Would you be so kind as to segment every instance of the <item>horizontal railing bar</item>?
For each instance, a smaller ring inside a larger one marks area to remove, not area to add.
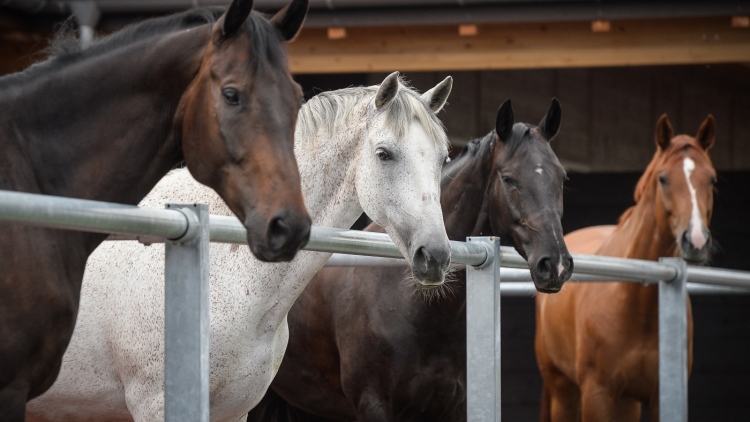
[[[402,258],[401,254],[387,234],[323,227],[312,227],[310,239],[304,250],[324,252],[352,254],[388,258]],[[454,263],[479,266],[487,260],[488,252],[485,246],[478,243],[471,243],[451,241],[451,261]]]
[[[687,277],[689,281],[706,284],[715,285],[731,286],[743,288],[750,288],[750,275],[746,272],[708,267],[688,266],[687,271]]]
[[[712,286],[696,283],[688,283],[687,287],[689,294],[698,296],[705,295],[735,295],[750,294],[750,290],[745,288],[741,288],[725,286]],[[533,297],[537,292],[532,281],[510,281],[500,283],[501,290],[501,294],[506,297]]]
[[[166,209],[144,208],[128,205],[36,194],[0,190],[0,220],[58,229],[75,230],[104,233],[148,235],[171,239],[177,239],[186,233],[188,225],[187,217],[179,211]]]
[[[629,279],[627,281],[638,280],[646,282],[671,281],[677,276],[677,272],[675,268],[653,261],[610,257],[590,255],[573,254],[574,272],[580,274],[606,274],[608,277]]]
[[[137,236],[143,243],[152,243],[159,238],[177,239],[187,232],[188,220],[182,212],[165,209],[144,208],[128,205],[0,190],[0,220],[53,228]],[[649,282],[673,279],[676,275],[675,268],[651,261],[574,254],[575,280],[584,281],[595,280],[619,280]],[[306,250],[401,259],[401,254],[386,234],[313,226]],[[688,266],[688,280],[705,284],[750,287],[750,273],[705,267]],[[214,216],[210,217],[210,239],[214,242],[246,244],[246,230],[235,216]],[[451,241],[453,264],[483,265],[489,253],[483,244]],[[505,268],[528,269],[528,264],[512,247],[501,247],[501,265]],[[366,262],[366,257],[358,257],[359,262]],[[388,265],[396,265],[395,261],[388,261]],[[608,276],[595,275],[604,273]]]

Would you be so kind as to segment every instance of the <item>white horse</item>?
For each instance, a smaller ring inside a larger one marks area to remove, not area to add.
[[[443,107],[453,84],[450,76],[422,96],[400,82],[397,71],[386,78],[380,86],[353,88],[319,94],[300,109],[295,145],[305,201],[315,225],[348,228],[364,212],[385,229],[410,263],[416,279],[426,284],[442,283],[450,260],[450,246],[445,232],[439,200],[440,171],[447,156],[447,137],[435,113]],[[135,242],[105,242],[90,256],[86,269],[77,324],[58,379],[49,391],[28,404],[27,418],[32,421],[131,421],[156,421],[164,419],[164,245],[143,246]],[[287,312],[313,275],[324,265],[330,254],[302,251],[291,263],[269,264],[254,259],[248,248],[222,244],[210,244],[210,417],[212,421],[238,421],[262,398],[279,367],[288,340]],[[231,215],[229,209],[214,192],[194,181],[186,170],[175,170],[162,180],[140,205],[161,208],[165,202],[189,202],[208,203],[213,214]]]

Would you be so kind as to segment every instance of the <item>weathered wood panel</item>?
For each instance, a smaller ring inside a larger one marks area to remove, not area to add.
[[[295,73],[332,73],[389,71],[393,69],[408,71],[516,69],[523,68],[552,68],[746,62],[750,61],[750,30],[743,28],[732,28],[727,17],[708,17],[699,19],[641,20],[613,21],[611,32],[591,33],[591,22],[524,23],[478,24],[478,35],[471,37],[460,37],[456,26],[366,27],[347,28],[345,39],[329,40],[325,28],[307,28],[290,47],[291,66]]]
[[[493,128],[497,107],[507,98],[512,99],[516,120],[537,124],[548,108],[551,97],[556,97],[562,102],[563,118],[560,133],[552,145],[568,171],[593,172],[643,171],[655,152],[654,138],[655,124],[661,114],[668,113],[676,133],[694,134],[709,112],[715,116],[717,123],[717,141],[711,152],[716,168],[722,170],[750,170],[750,119],[746,118],[750,105],[750,69],[742,65],[728,66],[676,66],[590,69],[549,69],[470,72],[405,72],[404,76],[420,91],[428,89],[448,74],[454,76],[454,87],[447,107],[441,116],[452,142],[459,147],[467,140],[484,134]],[[380,83],[386,73],[368,74],[368,84]]]

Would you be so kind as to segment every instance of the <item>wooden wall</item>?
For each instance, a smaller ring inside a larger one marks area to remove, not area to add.
[[[474,36],[460,36],[457,25],[431,25],[345,28],[346,37],[332,40],[325,28],[305,28],[296,41],[290,44],[290,64],[294,73],[334,73],[388,71],[398,69],[406,71],[522,69],[621,66],[666,65],[698,63],[733,63],[750,61],[750,29],[742,27],[733,27],[729,16],[705,16],[697,18],[650,19],[633,19],[612,21],[610,31],[593,33],[591,21],[545,22],[510,22],[477,24]]]
[[[553,147],[569,171],[596,172],[642,171],[655,153],[654,131],[657,118],[667,112],[677,133],[694,134],[708,113],[713,113],[717,122],[717,139],[712,155],[716,168],[722,170],[750,170],[750,119],[746,118],[750,105],[750,68],[742,65],[686,66],[518,70],[494,71],[407,73],[403,75],[420,91],[428,89],[450,73],[454,79],[453,92],[441,117],[453,142],[459,146],[469,139],[485,134],[493,128],[497,108],[505,99],[511,98],[517,120],[538,123],[546,112],[553,95],[560,100],[563,108],[563,121],[559,136],[553,143]],[[385,77],[385,73],[368,74],[367,83],[376,85]]]

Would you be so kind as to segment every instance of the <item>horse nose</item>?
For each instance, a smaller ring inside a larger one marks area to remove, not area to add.
[[[706,249],[710,246],[711,238],[710,233],[704,227],[696,228],[691,224],[686,231],[682,234],[681,241],[683,250],[694,250],[698,251]]]
[[[682,253],[684,259],[692,263],[703,263],[708,257],[708,251],[710,250],[712,239],[709,231],[703,227],[697,230],[691,225],[682,235],[680,240]]]
[[[309,239],[311,224],[310,216],[295,216],[289,213],[279,213],[270,220],[266,234],[266,239],[267,251],[261,254],[261,260],[270,262],[289,261],[293,259],[297,251],[303,247]]]
[[[567,253],[563,253],[558,257],[545,256],[538,260],[532,273],[532,277],[535,283],[537,290],[548,293],[556,292],[560,290],[564,282],[571,276],[573,269],[573,261],[571,256]]]
[[[443,247],[434,247],[420,246],[413,255],[412,260],[413,271],[416,278],[421,285],[441,285],[444,281],[444,277],[450,263],[450,249]]]

